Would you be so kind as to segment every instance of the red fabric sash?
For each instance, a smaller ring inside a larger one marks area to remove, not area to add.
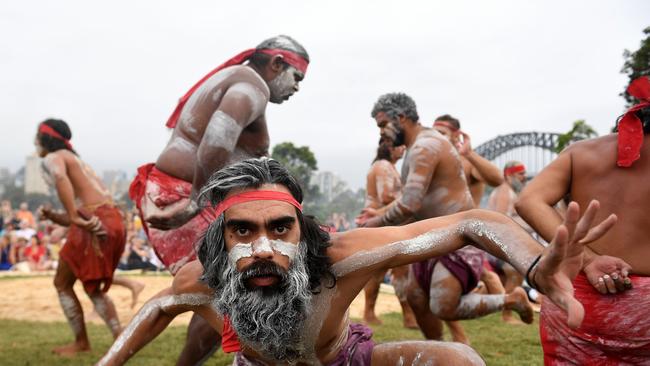
[[[305,75],[307,70],[308,62],[298,54],[287,50],[277,49],[263,49],[259,50],[255,49],[249,49],[242,52],[220,65],[206,75],[195,84],[184,96],[180,98],[179,103],[165,125],[169,128],[173,128],[176,126],[182,110],[187,101],[196,90],[208,79],[219,71],[227,67],[241,64],[248,60],[255,52],[260,52],[272,56],[279,55],[283,56],[285,62],[294,67]]]
[[[526,170],[525,166],[523,164],[519,164],[519,165],[512,166],[504,169],[504,176],[507,176],[515,174],[521,172],[525,172]]]
[[[242,350],[239,342],[238,337],[227,315],[224,315],[223,320],[223,327],[221,343],[222,350],[226,353],[238,352]]]
[[[631,95],[640,100],[640,103],[628,109],[621,119],[618,125],[618,148],[617,165],[620,167],[630,167],[634,162],[640,158],[640,152],[644,137],[642,121],[637,117],[636,112],[645,108],[650,107],[650,79],[647,77],[641,77],[634,80],[628,87],[627,92]]]
[[[44,134],[50,136],[54,138],[62,141],[68,149],[72,150],[72,146],[68,139],[65,138],[50,126],[44,123],[40,123],[38,131],[40,134]]]
[[[299,210],[302,211],[302,206],[291,194],[283,192],[263,190],[257,190],[253,191],[247,191],[232,196],[224,200],[218,204],[215,210],[215,217],[219,217],[223,212],[234,205],[251,201],[267,200],[282,201],[291,204]]]

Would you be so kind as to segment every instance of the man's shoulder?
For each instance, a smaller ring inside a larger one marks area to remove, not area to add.
[[[567,152],[581,151],[597,149],[604,149],[611,148],[616,150],[617,144],[617,134],[609,134],[604,136],[588,139],[578,141],[572,144],[567,147]]]
[[[270,92],[266,81],[254,70],[250,67],[243,65],[236,65],[227,68],[221,71],[228,80],[231,86],[242,86],[249,85],[261,90],[267,97]]]

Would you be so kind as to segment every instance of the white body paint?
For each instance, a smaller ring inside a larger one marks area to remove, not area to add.
[[[204,134],[203,139],[210,141],[211,145],[217,145],[222,147],[229,152],[233,151],[239,139],[239,135],[243,129],[241,125],[232,117],[223,111],[218,110],[211,117]]]
[[[120,329],[120,325],[118,317],[110,317],[108,312],[108,308],[110,299],[100,295],[89,297],[94,305],[95,309],[99,315],[109,327],[114,334],[119,333]]]
[[[238,243],[231,249],[228,255],[232,264],[243,258],[249,258],[256,254],[266,253],[274,251],[279,253],[287,257],[292,261],[295,257],[299,244],[290,243],[280,240],[269,240],[267,237],[263,236],[251,243]]]
[[[60,303],[67,320],[75,335],[79,333],[83,328],[83,315],[80,308],[76,303],[74,298],[64,292],[58,292],[59,298]]]

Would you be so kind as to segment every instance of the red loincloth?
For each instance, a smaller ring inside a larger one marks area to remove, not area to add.
[[[86,293],[92,293],[98,290],[103,282],[102,291],[107,292],[112,283],[114,271],[118,264],[126,242],[126,233],[122,215],[119,209],[110,204],[105,204],[94,210],[93,215],[98,217],[107,233],[106,239],[101,240],[94,236],[90,232],[75,225],[71,225],[67,235],[66,242],[60,252],[60,258],[66,262],[76,276],[83,284]],[[97,245],[93,245],[93,239]]]
[[[485,256],[481,250],[470,246],[466,246],[458,250],[443,256],[411,264],[411,268],[418,283],[423,290],[428,294],[431,287],[431,280],[435,265],[439,262],[460,282],[462,289],[462,294],[466,294],[472,291],[477,285],[483,270],[483,264]]]
[[[182,226],[171,230],[159,230],[149,227],[144,218],[144,200],[148,198],[150,206],[153,203],[157,209],[163,210],[168,206],[190,197],[192,187],[191,183],[169,175],[157,169],[154,164],[150,163],[138,168],[138,174],[130,185],[129,194],[138,208],[144,227],[150,242],[160,260],[165,264],[172,274],[176,273],[183,265],[197,258],[195,246],[203,235],[210,223],[214,221],[215,217],[213,207],[205,208],[197,215]]]
[[[650,365],[650,317],[647,313],[650,309],[650,277],[630,276],[633,284],[632,289],[619,294],[602,295],[594,289],[584,274],[580,273],[573,283],[576,299],[582,303],[585,309],[585,317],[580,328],[574,330],[568,327],[566,313],[545,298],[541,310],[540,333],[544,354],[544,365]]]

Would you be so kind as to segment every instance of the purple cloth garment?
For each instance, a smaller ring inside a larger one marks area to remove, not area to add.
[[[446,267],[453,276],[457,278],[461,285],[462,289],[462,294],[466,294],[472,291],[478,283],[483,268],[482,265],[484,257],[484,253],[478,249],[471,247],[465,247],[458,250],[440,257],[433,258],[428,260],[411,264],[411,268],[420,287],[428,294],[431,287],[431,279],[435,265],[439,262]]]

